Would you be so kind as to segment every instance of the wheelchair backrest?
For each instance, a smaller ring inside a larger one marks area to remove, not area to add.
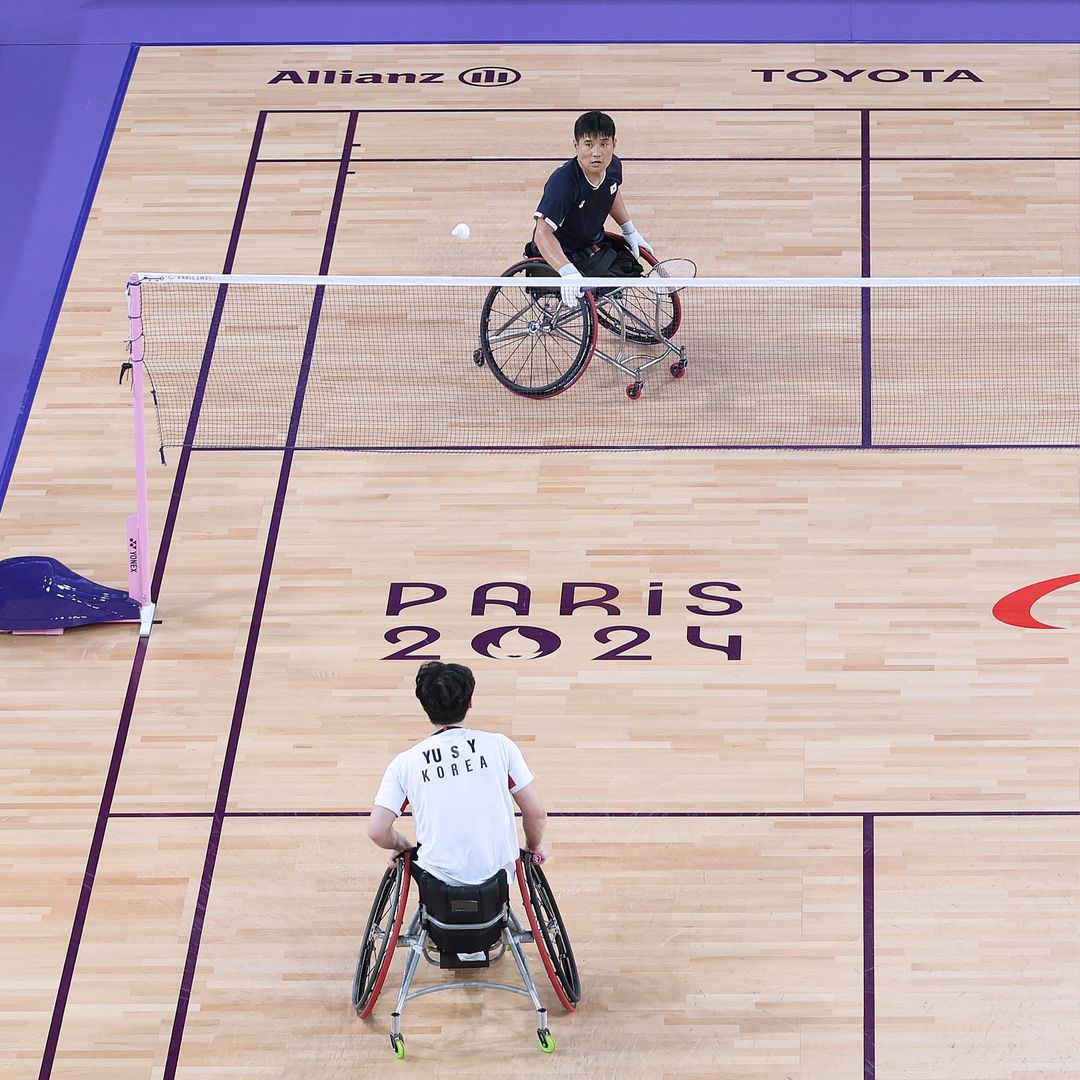
[[[474,885],[449,885],[412,862],[411,872],[419,888],[422,909],[421,918],[431,940],[440,951],[463,953],[490,949],[498,942],[508,919],[509,890],[506,872],[501,869],[489,879]]]

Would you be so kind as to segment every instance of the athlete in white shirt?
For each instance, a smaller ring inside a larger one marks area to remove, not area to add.
[[[505,735],[462,727],[471,704],[475,682],[471,671],[462,665],[431,662],[421,666],[416,677],[416,695],[437,731],[392,760],[375,797],[368,827],[370,840],[395,854],[413,847],[395,828],[395,821],[408,805],[413,813],[419,850],[416,862],[424,869],[451,885],[478,884],[505,867],[511,879],[519,850],[513,803],[521,809],[527,850],[541,863],[549,854],[542,844],[547,816],[530,771],[518,747]]]

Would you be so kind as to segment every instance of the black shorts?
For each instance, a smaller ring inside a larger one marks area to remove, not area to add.
[[[642,267],[622,238],[614,239],[607,239],[566,256],[585,277],[640,277],[643,273]],[[534,242],[530,240],[525,247],[523,253],[526,258],[543,258]]]

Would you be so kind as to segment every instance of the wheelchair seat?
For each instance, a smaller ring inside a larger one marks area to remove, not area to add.
[[[439,955],[441,968],[461,968],[488,967],[491,962],[489,953],[502,939],[509,917],[509,890],[506,872],[502,869],[485,881],[475,885],[450,885],[421,867],[413,860],[410,870],[420,892],[420,920]],[[462,959],[463,954],[484,954],[484,959]]]
[[[405,1043],[400,1024],[406,1004],[415,998],[460,988],[483,988],[507,991],[529,998],[536,1013],[538,1046],[545,1053],[553,1052],[556,1044],[547,1025],[547,1013],[526,964],[522,945],[535,944],[556,997],[567,1012],[574,1012],[581,995],[580,980],[564,924],[546,877],[529,852],[521,852],[514,871],[528,923],[526,930],[509,904],[509,877],[504,869],[477,885],[451,886],[415,864],[416,848],[398,855],[385,871],[368,916],[353,983],[352,1004],[361,1020],[370,1016],[384,984],[397,944],[409,950],[395,1007],[391,1017],[390,1042],[396,1058],[405,1057]],[[473,978],[466,981],[443,982],[411,990],[414,977],[421,960],[442,968],[489,967],[509,952],[521,978],[522,986]],[[416,880],[421,900],[406,929],[402,930],[411,879]],[[476,954],[463,961],[460,954]]]

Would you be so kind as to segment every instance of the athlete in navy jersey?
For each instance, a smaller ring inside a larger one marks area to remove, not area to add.
[[[653,249],[644,239],[631,220],[622,195],[622,163],[614,154],[616,144],[615,125],[610,116],[597,110],[583,113],[576,121],[574,131],[575,156],[553,172],[549,178],[534,216],[535,224],[532,244],[526,249],[527,253],[540,256],[565,279],[581,278],[582,274],[575,263],[581,263],[600,246],[604,246],[604,225],[609,215],[620,226],[626,242],[636,259],[642,246],[651,253]],[[562,288],[562,300],[566,305],[575,306],[580,289],[569,280]]]
[[[535,217],[550,226],[562,251],[568,257],[604,239],[604,226],[622,185],[622,162],[613,153],[600,183],[596,186],[587,178],[577,158],[569,160],[551,174],[545,186]]]

